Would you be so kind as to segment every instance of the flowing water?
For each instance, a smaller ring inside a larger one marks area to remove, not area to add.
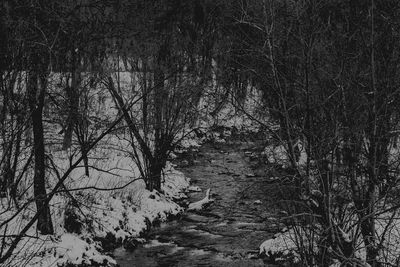
[[[216,147],[209,145],[204,145],[200,150],[193,165],[181,169],[191,180],[193,184],[202,188],[202,192],[189,193],[189,200],[193,202],[204,198],[206,189],[211,188],[211,195],[216,201],[205,209],[199,212],[186,212],[179,218],[152,228],[148,236],[149,241],[132,251],[127,251],[122,248],[115,250],[114,255],[119,265],[123,267],[138,266],[142,267],[173,266],[265,266],[263,262],[258,256],[259,245],[265,240],[271,238],[278,228],[271,205],[275,187],[268,182],[268,178],[256,175],[250,165],[249,160],[244,152],[249,146],[244,144],[236,144],[230,146]]]

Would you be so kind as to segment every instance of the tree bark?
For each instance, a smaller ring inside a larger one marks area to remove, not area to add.
[[[160,191],[161,189],[161,175],[162,169],[165,165],[165,160],[166,156],[164,151],[165,133],[164,129],[165,117],[165,104],[167,100],[168,96],[165,90],[164,82],[165,80],[165,75],[163,71],[160,66],[157,66],[155,70],[154,77],[155,84],[154,93],[154,115],[155,119],[154,130],[155,135],[154,150],[154,158],[150,165],[150,178],[153,189]]]
[[[89,160],[87,154],[86,148],[82,148],[81,151],[83,159],[85,171],[85,174],[88,178],[90,174],[89,167]]]
[[[1,136],[3,140],[2,145],[2,158],[0,158],[0,198],[7,197],[8,176],[9,177],[11,157],[11,138],[9,138],[7,133],[10,129],[8,128],[7,123],[9,99],[9,94],[4,81],[3,80],[3,73],[0,73],[0,87],[3,99],[3,102],[1,107],[0,118]]]
[[[63,141],[63,150],[67,149],[71,146],[73,133],[73,130],[78,120],[79,114],[78,116],[79,104],[79,95],[78,88],[80,81],[80,69],[78,65],[77,67],[78,62],[76,53],[73,52],[72,66],[71,73],[71,86],[67,85],[66,89],[66,93],[68,102],[68,107],[69,111],[68,112],[67,123]]]
[[[36,67],[32,67],[28,74],[28,93],[33,133],[34,166],[34,196],[38,214],[37,229],[40,233],[45,235],[54,233],[49,206],[46,200],[47,196],[45,185],[45,174],[46,170],[45,159],[44,134],[43,127],[43,120],[42,116],[47,78],[44,72],[38,73]]]
[[[156,160],[152,161],[154,162],[150,162],[149,173],[148,190],[152,191],[154,190],[161,191],[161,180],[163,165],[162,163]]]

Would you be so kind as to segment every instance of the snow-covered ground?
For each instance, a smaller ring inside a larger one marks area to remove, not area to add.
[[[266,240],[260,245],[259,254],[269,262],[280,263],[295,263],[300,262],[304,255],[311,252],[317,255],[320,241],[318,237],[323,235],[324,229],[320,224],[316,223],[310,225],[299,225],[289,228],[285,228],[280,232],[275,234],[273,238]],[[379,261],[388,263],[388,266],[398,266],[400,258],[400,224],[399,211],[389,211],[378,215],[376,218],[376,237],[378,241],[383,243],[378,257]],[[366,247],[363,241],[359,228],[351,226],[356,223],[357,218],[351,218],[352,214],[348,211],[349,221],[347,227],[341,227],[337,226],[338,232],[343,240],[354,243],[354,254],[352,260],[353,266],[362,266],[366,267],[370,266],[366,261]],[[341,266],[346,259],[342,262],[341,259],[336,259],[329,267],[336,267]],[[387,206],[385,210],[391,210]],[[384,202],[379,204],[383,206]]]
[[[74,205],[69,195],[62,193],[58,194],[51,202],[51,211],[56,235],[50,236],[39,235],[33,227],[19,244],[14,255],[4,266],[30,266],[34,267],[65,266],[72,264],[78,266],[112,266],[117,263],[109,256],[105,254],[105,245],[113,243],[131,247],[140,242],[143,234],[151,224],[157,221],[165,221],[170,216],[176,215],[184,210],[174,201],[185,197],[184,193],[189,186],[189,179],[184,174],[177,170],[169,163],[164,170],[164,181],[162,185],[163,194],[146,190],[142,179],[129,184],[129,182],[132,177],[120,175],[131,173],[126,170],[120,171],[119,176],[115,176],[114,181],[109,173],[92,172],[90,177],[81,177],[76,173],[66,186],[70,189],[93,186],[104,189],[111,189],[118,185],[128,184],[124,189],[112,190],[103,190],[89,189],[70,192],[72,196],[81,205]],[[28,210],[10,221],[7,231],[8,236],[19,232],[20,228],[34,215],[35,208],[33,204]],[[1,214],[0,221],[5,221],[15,210],[10,210]],[[119,168],[128,167],[120,163]],[[111,156],[110,161],[114,161]]]

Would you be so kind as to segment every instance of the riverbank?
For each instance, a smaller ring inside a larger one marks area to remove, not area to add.
[[[124,183],[126,187],[117,189],[117,185],[108,184],[109,187],[104,186],[98,181],[92,185],[89,177],[86,177],[86,187],[97,187],[82,191],[78,193],[70,192],[70,196],[64,193],[57,196],[52,203],[53,216],[57,235],[38,235],[37,238],[25,237],[18,248],[18,257],[11,258],[4,266],[10,267],[25,266],[41,267],[54,266],[75,266],[79,267],[96,266],[116,266],[117,262],[113,259],[111,251],[118,247],[124,247],[128,249],[134,249],[139,243],[146,242],[144,238],[152,225],[163,222],[179,214],[184,210],[176,201],[186,197],[185,193],[189,185],[189,179],[181,172],[177,170],[169,163],[164,170],[164,181],[162,185],[163,194],[146,190],[143,181],[138,180],[129,184],[129,177]],[[99,190],[97,188],[110,188],[110,190]],[[77,185],[67,185],[77,187],[82,187]],[[16,228],[20,224],[14,224]]]
[[[116,260],[121,267],[138,266],[266,266],[259,256],[259,247],[264,241],[273,237],[282,227],[277,221],[273,203],[276,190],[275,185],[269,182],[268,178],[262,175],[263,171],[254,166],[251,161],[251,152],[257,144],[249,142],[230,142],[217,144],[208,143],[203,145],[193,159],[192,164],[181,164],[179,170],[191,179],[192,185],[201,188],[203,192],[192,192],[188,193],[190,203],[203,198],[207,189],[211,188],[211,197],[216,201],[202,211],[185,211],[175,220],[160,225],[151,229],[147,236],[149,240],[132,251],[128,251],[121,249],[115,251]]]

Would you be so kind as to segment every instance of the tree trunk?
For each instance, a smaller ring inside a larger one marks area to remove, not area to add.
[[[34,66],[29,72],[28,81],[28,91],[32,125],[33,133],[33,144],[35,164],[34,177],[34,193],[37,212],[39,213],[37,225],[37,229],[40,233],[45,235],[54,233],[51,217],[49,206],[47,200],[47,195],[45,185],[45,173],[46,169],[45,160],[44,134],[42,117],[47,76],[46,78],[44,72],[38,73]]]
[[[3,98],[3,102],[1,107],[0,118],[0,124],[3,143],[2,141],[2,158],[0,158],[0,198],[3,198],[7,196],[7,190],[8,178],[10,170],[11,154],[11,139],[9,137],[7,132],[10,130],[7,125],[8,109],[9,102],[8,91],[6,88],[5,82],[3,80],[3,72],[0,75],[0,87]]]
[[[147,62],[143,61],[143,65],[142,92],[142,108],[143,124],[144,140],[146,140],[147,142],[149,130],[148,127],[148,105],[149,107],[148,98],[148,79],[149,79],[147,71]]]
[[[82,153],[81,151],[82,155],[84,164],[85,172],[85,174],[88,178],[90,174],[89,169],[89,162],[87,154],[86,148],[82,148]]]
[[[155,70],[155,75],[154,79],[155,83],[154,94],[154,105],[155,118],[154,131],[155,135],[154,148],[154,162],[151,162],[150,171],[150,183],[152,184],[153,188],[159,191],[161,190],[161,174],[164,163],[163,162],[163,147],[165,135],[163,126],[164,120],[165,104],[167,96],[165,92],[164,82],[165,78],[164,72],[162,70],[158,65]]]
[[[67,149],[71,146],[72,140],[73,130],[78,120],[79,100],[79,95],[78,88],[80,81],[80,70],[77,65],[76,54],[74,51],[73,55],[71,75],[71,85],[69,86],[67,81],[66,94],[69,108],[63,143],[63,150]]]
[[[154,160],[156,161],[150,163],[149,170],[149,176],[147,188],[150,191],[156,190],[160,192],[161,190],[161,180],[162,174],[163,164],[157,160]]]

